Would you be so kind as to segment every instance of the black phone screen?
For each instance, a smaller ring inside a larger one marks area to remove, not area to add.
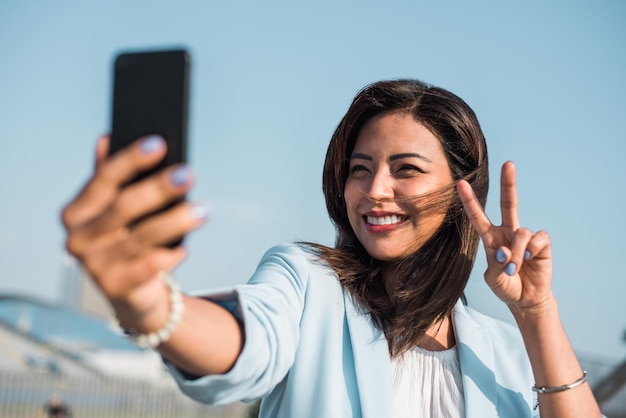
[[[189,84],[189,54],[183,50],[167,50],[163,51],[129,52],[117,55],[114,64],[113,99],[112,120],[109,156],[143,136],[154,134],[162,136],[168,144],[167,156],[158,166],[143,174],[141,178],[172,164],[186,162],[187,149],[187,128]]]

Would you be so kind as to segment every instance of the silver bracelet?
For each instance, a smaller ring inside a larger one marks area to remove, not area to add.
[[[572,383],[560,386],[549,387],[543,386],[544,387],[533,386],[532,391],[543,394],[544,393],[552,393],[559,392],[574,388],[582,384],[587,381],[587,372],[583,370],[583,376],[579,379]]]
[[[184,310],[184,305],[181,291],[179,286],[173,279],[169,273],[162,271],[158,274],[165,283],[169,291],[170,314],[168,319],[164,326],[157,330],[146,334],[138,333],[133,329],[123,331],[131,341],[142,348],[156,348],[161,344],[169,340],[173,331],[180,321]]]

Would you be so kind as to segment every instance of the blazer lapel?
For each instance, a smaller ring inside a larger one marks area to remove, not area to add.
[[[364,418],[379,418],[392,416],[393,410],[393,400],[390,361],[387,342],[384,334],[373,325],[368,315],[360,311],[349,294],[344,291],[344,296],[346,311],[346,318],[352,345],[352,353],[354,362],[362,416]]]
[[[463,304],[459,301],[456,305],[453,314],[454,329],[456,334],[465,401],[466,418],[482,418],[497,417],[497,389],[494,368],[494,357],[492,340],[487,330],[477,324]]]

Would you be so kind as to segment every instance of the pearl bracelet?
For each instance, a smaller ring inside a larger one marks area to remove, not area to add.
[[[170,313],[168,320],[160,329],[146,334],[138,333],[135,329],[124,330],[124,332],[131,341],[142,348],[156,348],[161,344],[169,340],[173,331],[180,321],[184,310],[184,305],[181,291],[179,286],[173,279],[169,273],[162,271],[158,274],[166,285],[169,291]]]
[[[572,383],[560,386],[549,387],[543,386],[544,387],[533,386],[532,390],[538,393],[552,393],[559,392],[574,388],[582,384],[587,381],[587,372],[583,370],[583,376],[579,379]]]

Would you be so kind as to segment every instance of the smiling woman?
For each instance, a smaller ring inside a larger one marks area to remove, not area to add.
[[[249,282],[230,291],[183,296],[167,274],[186,256],[183,247],[169,248],[165,244],[204,223],[195,205],[184,201],[159,214],[138,197],[148,192],[164,206],[193,187],[193,175],[183,167],[165,170],[131,186],[125,184],[140,170],[155,166],[165,154],[165,142],[154,137],[141,139],[134,145],[107,159],[108,138],[99,141],[95,175],[62,213],[70,251],[78,258],[111,301],[120,322],[136,338],[159,350],[182,391],[199,401],[215,404],[262,398],[260,417],[509,417],[592,417],[601,415],[561,323],[552,288],[551,239],[544,231],[532,232],[519,224],[514,165],[504,164],[500,180],[502,225],[492,225],[483,210],[489,181],[485,139],[474,113],[457,95],[412,79],[376,82],[359,92],[331,138],[324,167],[323,186],[327,208],[337,231],[335,247],[311,243],[277,246],[267,251]],[[511,311],[519,328],[485,316],[465,304],[462,296],[476,257],[480,238],[483,242],[488,266],[484,280]]]
[[[461,209],[462,205],[454,185],[461,179],[469,180],[482,206],[486,200],[489,175],[485,140],[474,112],[459,98],[448,91],[410,80],[378,82],[362,90],[357,96],[335,132],[328,149],[323,180],[328,211],[338,230],[336,249],[319,248],[323,258],[337,270],[340,281],[368,311],[387,336],[392,354],[398,355],[420,342],[434,348],[448,348],[455,343],[449,317],[468,280],[478,246],[478,235]],[[342,268],[348,259],[355,259],[356,267]],[[336,195],[342,196],[343,202],[332,198]],[[429,328],[432,335],[424,338]],[[397,222],[391,223],[392,215]]]

